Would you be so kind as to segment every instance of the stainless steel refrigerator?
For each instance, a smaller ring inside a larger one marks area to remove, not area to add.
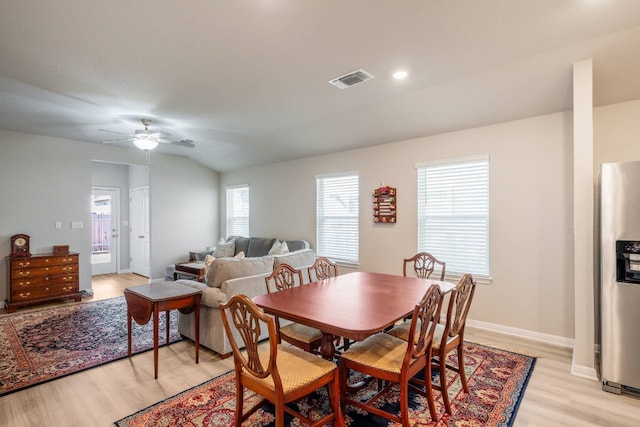
[[[604,163],[601,167],[600,198],[600,256],[601,260],[600,307],[600,362],[602,385],[603,390],[618,393],[626,393],[640,395],[640,162]]]

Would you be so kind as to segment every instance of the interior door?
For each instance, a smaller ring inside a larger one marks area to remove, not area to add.
[[[149,214],[149,186],[144,186],[130,189],[130,242],[131,272],[150,278],[150,237]]]
[[[91,257],[92,275],[96,275],[112,273],[117,273],[118,269],[119,227],[119,202],[120,192],[118,188],[109,188],[93,187],[91,200],[92,230],[92,246]]]

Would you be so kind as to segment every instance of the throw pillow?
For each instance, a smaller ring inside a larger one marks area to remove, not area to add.
[[[234,257],[235,258],[245,258],[245,254],[244,251],[241,251],[237,253]]]
[[[205,266],[205,277],[207,276],[208,272],[209,269],[212,263],[215,259],[216,258],[211,255],[206,255],[204,260]]]
[[[232,240],[228,242],[219,243],[214,250],[212,255],[216,258],[233,257],[235,252],[235,242],[236,241]]]
[[[269,249],[268,255],[280,255],[284,254],[289,253],[289,250],[286,242],[281,242],[277,240],[276,240],[270,250]]]

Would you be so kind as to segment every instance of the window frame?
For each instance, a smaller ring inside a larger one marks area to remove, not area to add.
[[[250,186],[247,184],[240,184],[238,185],[230,185],[225,187],[226,207],[225,229],[226,237],[235,236],[249,237],[250,223]],[[242,215],[245,211],[241,211],[241,215],[237,215],[237,212],[233,212],[236,206],[233,200],[233,193],[240,190],[247,191],[246,212],[246,217]],[[234,231],[240,226],[231,223],[240,220],[246,222],[246,236],[244,232]]]
[[[360,179],[358,171],[339,173],[315,175],[316,193],[316,252],[318,256],[325,256],[342,265],[359,266],[359,255],[360,195]],[[327,203],[326,195],[327,191],[339,189],[330,181],[338,181],[342,179],[347,180],[337,185],[342,187],[347,183],[346,192],[341,195],[346,198],[349,212],[345,215],[339,215],[335,210],[338,206]],[[327,218],[335,219],[340,217],[350,219],[335,225],[344,227],[344,233],[326,228]],[[348,179],[356,182],[348,183]]]
[[[466,273],[471,273],[477,283],[488,284],[492,281],[490,266],[490,160],[488,155],[460,158],[455,158],[416,164],[417,198],[417,242],[418,252],[428,252],[443,261],[447,262],[446,275],[448,280],[458,280]],[[476,244],[469,255],[472,259],[470,263],[476,266],[470,271],[456,271],[466,269],[460,266],[462,262],[461,257],[452,255],[452,252],[459,253],[464,240],[465,249],[469,249],[469,241]],[[449,168],[449,183],[429,185],[427,173],[431,172],[432,182],[439,174],[441,178],[446,179],[446,168]],[[478,189],[472,193],[459,192],[459,196],[454,195],[456,185]],[[440,197],[431,206],[431,213],[428,212],[430,199],[429,193],[440,192]],[[455,240],[449,244],[441,234],[447,228]],[[435,244],[428,245],[426,235],[436,230]],[[477,175],[472,179],[466,178],[461,172],[466,169],[467,174],[477,168]],[[460,227],[467,227],[463,232],[456,234],[454,230]],[[439,222],[439,226],[429,229],[429,223]],[[455,166],[465,166],[465,169],[455,171]],[[446,206],[452,213],[444,212]],[[457,225],[450,228],[446,224]]]

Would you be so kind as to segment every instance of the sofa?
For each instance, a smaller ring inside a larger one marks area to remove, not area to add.
[[[180,279],[175,282],[180,283],[203,291],[200,310],[200,344],[216,352],[223,358],[232,355],[232,348],[225,333],[219,308],[220,304],[226,303],[234,294],[245,294],[250,298],[267,293],[265,278],[270,275],[275,267],[281,263],[289,264],[295,268],[304,270],[303,277],[308,280],[306,269],[314,263],[316,255],[305,240],[286,241],[288,247],[295,249],[287,253],[274,255],[269,253],[277,239],[276,238],[236,238],[235,254],[245,251],[245,257],[224,257],[213,260],[206,273],[204,283],[188,279]],[[195,313],[185,314],[179,313],[178,324],[180,334],[190,339],[195,339]],[[266,338],[269,331],[263,330],[260,339]]]
[[[310,248],[309,242],[302,240],[280,240],[273,238],[245,237],[237,236],[231,236],[226,239],[226,243],[233,241],[235,244],[232,256],[236,256],[241,253],[246,257],[257,257],[267,255],[273,246],[276,240],[286,243],[289,252],[293,252],[304,249]],[[204,266],[204,262],[207,255],[211,255],[215,252],[216,248],[208,250],[189,252],[189,262],[193,262],[194,266],[198,264]],[[165,281],[174,281],[175,263],[166,267],[165,274]],[[178,273],[177,277],[189,279],[190,275]]]

